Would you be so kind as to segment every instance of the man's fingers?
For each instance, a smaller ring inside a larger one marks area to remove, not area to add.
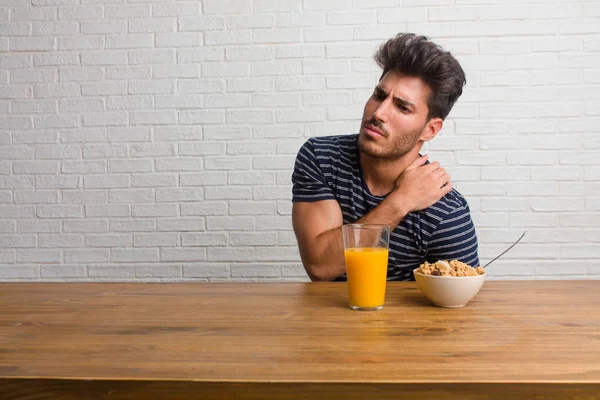
[[[411,170],[421,166],[425,164],[428,158],[428,155],[424,155],[419,157],[405,169],[407,170]]]
[[[445,185],[440,189],[442,194],[442,197],[449,193],[453,188],[453,186],[451,182],[447,181]]]

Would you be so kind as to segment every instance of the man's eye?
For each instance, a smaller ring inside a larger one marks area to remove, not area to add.
[[[386,97],[385,93],[375,92],[372,97],[379,100],[384,100]]]

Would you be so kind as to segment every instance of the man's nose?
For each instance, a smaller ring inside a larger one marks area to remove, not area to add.
[[[373,115],[376,120],[385,122],[386,121],[390,111],[390,103],[387,99],[378,104],[378,105],[373,114]]]

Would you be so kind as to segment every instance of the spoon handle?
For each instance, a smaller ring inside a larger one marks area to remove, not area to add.
[[[483,266],[483,268],[485,268],[493,262],[499,258],[511,249],[518,243],[519,243],[526,233],[526,231],[525,231],[518,240],[500,254],[496,257]]]

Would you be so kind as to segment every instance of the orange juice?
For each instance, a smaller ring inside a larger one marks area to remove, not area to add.
[[[388,260],[388,249],[384,248],[366,247],[358,247],[356,248],[350,248],[345,250],[346,269],[348,285],[350,306],[361,308],[377,308],[383,306],[385,297],[386,284]]]

